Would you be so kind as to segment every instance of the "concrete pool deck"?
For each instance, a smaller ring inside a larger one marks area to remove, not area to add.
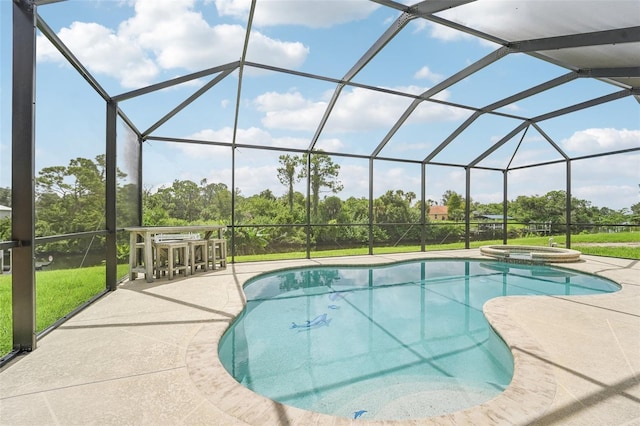
[[[561,296],[510,297],[494,299],[485,304],[485,315],[510,346],[517,366],[513,381],[502,395],[477,407],[439,417],[408,421],[368,422],[365,415],[357,420],[328,416],[278,404],[260,396],[239,385],[225,372],[217,358],[217,341],[243,306],[242,283],[260,273],[287,267],[333,264],[379,264],[418,258],[486,258],[476,249],[466,250],[231,264],[224,270],[197,274],[186,279],[160,280],[147,284],[143,278],[121,284],[118,290],[103,297],[40,340],[36,350],[9,363],[0,370],[0,425],[177,425],[188,424],[225,425],[339,425],[343,424],[470,425],[560,424],[567,425],[640,425],[640,261],[583,255],[581,262],[560,266],[600,275],[622,284],[622,290],[612,294],[567,297]]]

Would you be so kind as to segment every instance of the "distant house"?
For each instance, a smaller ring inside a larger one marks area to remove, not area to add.
[[[429,219],[434,221],[437,220],[448,220],[448,206],[432,205],[429,209]]]
[[[0,219],[2,219],[6,217],[10,217],[11,215],[11,209],[12,208],[1,205],[0,206]]]

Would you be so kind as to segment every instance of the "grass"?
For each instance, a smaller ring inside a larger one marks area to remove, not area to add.
[[[582,234],[571,235],[571,248],[580,251],[584,254],[633,259],[640,259],[640,246],[625,246],[616,244],[636,243],[640,243],[640,232],[622,232],[618,233]],[[566,245],[566,238],[563,236],[557,237],[553,236],[554,240],[560,247]],[[542,241],[537,244],[527,243],[522,244],[542,245],[542,243],[548,242],[548,238],[544,237]],[[518,243],[524,239],[518,239]]]
[[[242,262],[265,261],[281,260],[306,259],[306,251],[294,251],[296,252],[274,253],[247,255],[237,255],[234,260],[239,263]],[[315,250],[310,253],[311,258],[318,257],[339,257],[343,256],[368,255],[368,247],[359,247],[357,248],[334,249],[328,250]],[[409,245],[405,246],[381,247],[374,247],[374,253],[379,254],[394,253],[413,252],[420,251],[420,246],[416,245]],[[453,243],[427,247],[427,251],[440,250],[459,249],[464,248],[464,243]]]
[[[54,323],[105,289],[105,268],[100,266],[75,269],[57,270],[36,272],[36,331],[41,332]],[[7,353],[12,349],[12,292],[11,275],[4,274],[0,276],[0,355]],[[128,271],[128,264],[118,265],[118,276],[125,276]]]
[[[621,242],[630,243],[640,243],[640,232],[619,232],[617,233],[609,233],[587,234],[572,235],[572,243],[617,243]],[[564,238],[561,239],[564,243]]]
[[[583,254],[612,257],[631,259],[640,259],[640,247],[613,247],[587,246],[573,245],[572,248],[581,251]]]
[[[634,259],[640,259],[640,247],[604,246],[591,246],[587,244],[627,243],[640,242],[640,232],[623,232],[619,233],[585,234],[572,235],[572,248],[587,254]],[[237,255],[234,260],[238,262],[302,259],[306,258],[306,252],[302,251],[295,252],[248,255]],[[357,248],[322,250],[311,251],[311,257],[332,257],[362,255],[368,254],[368,247],[361,247]],[[416,245],[406,245],[408,246],[374,247],[374,254],[400,253],[420,251],[420,246]],[[514,240],[509,240],[508,243],[522,245],[547,246],[549,242],[549,236],[539,236],[537,237],[525,237]],[[464,242],[426,246],[426,251],[464,249]],[[478,248],[485,245],[502,244],[502,240],[487,240],[483,241],[471,241],[470,248]],[[566,236],[553,236],[554,242],[563,247],[566,243]]]
[[[99,266],[77,269],[42,271],[36,272],[36,326],[39,333],[100,292],[105,288],[105,267]],[[633,259],[640,259],[640,248],[613,244],[618,243],[640,242],[640,232],[623,232],[619,233],[587,234],[572,235],[572,247],[586,254]],[[10,352],[12,345],[12,330],[11,275],[0,275],[0,355]],[[266,261],[300,259],[306,258],[306,251],[295,252],[238,256],[234,257],[236,262]],[[330,257],[364,255],[368,254],[368,246],[360,248],[311,251],[311,257]],[[419,251],[420,247],[415,245],[388,247],[375,247],[373,252],[377,254],[411,252]],[[547,246],[549,241],[548,235],[541,237],[527,237],[508,241],[512,244]],[[464,242],[427,246],[426,251],[464,249]],[[492,241],[476,241],[469,244],[473,248],[493,244],[502,244],[502,239]],[[118,276],[125,276],[128,271],[128,264],[118,265]],[[554,236],[554,242],[563,247],[566,241],[564,236]],[[613,243],[609,246],[590,245]]]

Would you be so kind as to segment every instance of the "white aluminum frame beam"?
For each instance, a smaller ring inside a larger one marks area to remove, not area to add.
[[[497,61],[511,52],[509,48],[505,47],[501,47],[472,64],[421,94],[418,99],[415,99],[396,122],[371,154],[372,157],[376,157],[388,142],[421,103],[472,74]]]

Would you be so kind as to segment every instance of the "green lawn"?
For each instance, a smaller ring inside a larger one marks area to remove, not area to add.
[[[42,331],[105,289],[106,278],[104,265],[77,269],[42,271],[36,272],[36,326],[37,332]],[[0,276],[0,356],[10,351],[12,347],[12,332],[11,275],[4,274]],[[118,276],[125,276],[128,271],[128,264],[118,265]]]
[[[614,245],[606,247],[588,245],[592,244],[603,244],[610,243],[614,244],[640,242],[640,232],[623,232],[619,233],[586,234],[572,235],[572,248],[588,254],[635,259],[640,259],[640,247],[627,247]],[[248,255],[236,256],[234,260],[238,262],[265,261],[273,260],[302,259],[306,257],[306,252],[289,252],[283,253]],[[311,252],[311,257],[332,257],[362,255],[368,254],[368,246],[359,248],[345,249],[319,250]],[[510,244],[544,246],[549,245],[549,236],[541,236],[539,237],[525,237],[507,241]],[[408,246],[374,247],[374,254],[380,254],[410,252],[420,251],[420,247],[416,245]],[[426,246],[426,251],[464,249],[464,242]],[[488,240],[484,241],[475,241],[470,243],[470,248],[478,248],[485,245],[502,244],[502,240]],[[560,248],[566,244],[566,236],[553,236],[553,240]]]

